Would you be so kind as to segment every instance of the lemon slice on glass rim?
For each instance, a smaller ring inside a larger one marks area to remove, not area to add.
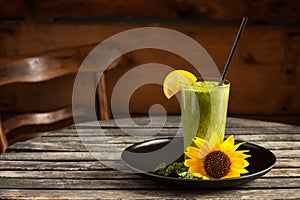
[[[168,74],[164,80],[163,85],[163,91],[165,96],[169,99],[173,96],[179,91],[180,91],[182,85],[190,85],[195,82],[196,82],[197,78],[190,72],[183,70],[174,70]]]

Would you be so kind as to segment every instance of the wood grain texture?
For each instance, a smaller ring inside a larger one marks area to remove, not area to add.
[[[273,128],[273,129],[278,128],[286,128],[286,130],[291,130],[296,129],[300,126],[296,126],[282,123],[271,122],[259,120],[251,120],[243,118],[237,118],[227,117],[226,123],[227,121],[226,127],[231,128]],[[161,121],[165,121],[164,127],[169,128],[176,128],[181,127],[181,121],[174,115],[168,115],[167,118],[159,116],[155,117],[152,122],[150,118],[146,117],[138,118],[138,120],[132,119],[128,119],[124,118],[122,119],[118,119],[119,127],[126,128],[130,128],[129,121],[132,120],[139,126],[146,126],[151,122],[152,125],[151,128],[160,128]],[[76,128],[81,129],[99,129],[99,125],[103,126],[101,127],[112,128],[117,125],[114,119],[111,120],[105,120],[97,122],[98,121],[93,121],[82,123],[77,124],[71,127],[72,129]],[[72,132],[72,130],[65,130],[61,133],[68,132]]]
[[[148,179],[120,179],[115,180],[111,179],[84,180],[76,179],[37,179],[29,179],[25,178],[19,179],[15,178],[5,179],[0,178],[2,183],[0,189],[12,189],[16,188],[25,189],[70,189],[68,190],[81,189],[100,190],[109,189],[130,190],[142,189],[143,190],[149,189],[150,190],[168,190],[172,188],[169,185],[155,184],[155,182]],[[296,188],[300,187],[298,178],[269,178],[261,178],[251,181],[253,182],[247,184],[235,187],[237,189],[241,189],[245,188],[252,189],[266,189],[264,188],[283,189]]]
[[[101,141],[101,139],[92,137],[91,138],[90,142],[83,145],[81,140],[77,141],[72,141],[71,139],[68,143],[68,147],[64,145],[69,138],[67,138],[63,141],[57,141],[59,140],[48,142],[43,141],[39,142],[33,142],[15,145],[8,148],[7,151],[12,152],[29,151],[27,152],[35,151],[39,151],[43,152],[47,151],[54,152],[86,152],[86,147],[101,151],[101,150],[106,149],[113,145],[115,147],[119,148],[124,149],[130,144],[137,141],[143,141],[142,138],[137,139],[129,141],[126,139],[123,143],[119,142],[115,144],[93,144],[93,142],[96,143],[96,141]],[[288,141],[290,142],[285,141],[284,143],[276,141],[264,141],[246,140],[250,142],[254,141],[254,143],[269,149],[270,150],[294,150],[300,148],[300,141],[297,142],[293,141]],[[240,136],[235,138],[238,139],[242,138],[248,139],[244,136]],[[148,139],[150,138],[145,137],[144,140]]]
[[[37,170],[33,171],[28,170],[23,172],[17,171],[0,171],[0,178],[30,178],[53,179],[57,179],[61,178],[68,179],[76,179],[79,177],[86,180],[109,179],[117,180],[120,179],[129,179],[127,178],[136,179],[142,179],[138,174],[134,174],[125,172],[117,174],[112,170],[98,170],[76,171],[56,171],[52,170],[38,171]],[[299,169],[295,168],[285,169],[287,168],[274,168],[268,173],[263,177],[266,178],[277,177],[284,178],[282,177],[289,178],[297,178],[300,174]]]
[[[15,160],[8,160],[0,159],[0,169],[3,171],[32,171],[36,170],[41,171],[78,171],[101,170],[109,170],[109,167],[108,167],[97,160],[88,160],[80,162],[72,160],[70,161],[63,161],[59,160],[53,161],[45,161]],[[278,158],[276,162],[276,167],[281,168],[299,168],[300,164],[300,160],[293,158]],[[111,161],[104,161],[109,166],[113,166],[119,169],[127,169],[123,162],[116,162],[116,159]]]
[[[169,198],[179,199],[194,198],[204,198],[210,200],[216,199],[216,194],[219,194],[219,199],[246,199],[250,200],[254,198],[258,199],[262,197],[269,199],[275,199],[279,197],[285,199],[296,199],[300,197],[297,193],[298,193],[298,188],[292,188],[288,191],[294,196],[289,195],[286,190],[274,189],[266,189],[262,190],[258,189],[240,190],[233,190],[209,191],[201,190],[197,191],[169,190],[121,190],[118,191],[114,190],[72,190],[74,191],[66,190],[26,190],[22,189],[18,190],[14,189],[4,189],[0,190],[0,195],[6,198],[12,198],[16,199],[21,198],[25,199],[29,197],[35,199],[39,199],[43,198],[47,199],[49,196],[58,199],[82,199],[80,198],[89,199],[101,198],[106,199],[113,199],[113,197],[120,199],[127,198],[129,197],[133,199],[160,199],[168,197]]]
[[[22,113],[35,111],[38,112],[45,112],[49,110],[54,110],[71,105],[72,89],[76,75],[82,61],[94,45],[90,46],[83,46],[75,48],[71,50],[67,49],[63,49],[59,51],[51,51],[51,52],[17,56],[13,58],[0,59],[0,72],[1,76],[0,85],[0,94],[1,102],[0,111],[6,113]],[[55,94],[56,95],[49,99],[49,95]]]
[[[204,0],[118,0],[111,2],[107,0],[76,0],[71,2],[67,0],[56,1],[36,0],[13,0],[0,2],[0,60],[7,60],[24,55],[30,55],[47,51],[98,43],[111,36],[123,31],[134,28],[147,26],[164,27],[177,30],[190,36],[205,47],[221,70],[222,70],[235,35],[240,19],[246,15],[250,19],[234,60],[228,78],[232,84],[229,111],[230,116],[247,116],[252,118],[300,124],[300,108],[298,103],[300,99],[298,92],[300,88],[299,80],[299,40],[300,2],[296,0],[245,0],[241,1],[229,0],[216,0],[212,2]],[[0,111],[12,112],[34,109],[42,111],[49,108],[58,110],[59,105],[64,106],[70,103],[70,98],[74,77],[70,76],[36,87],[33,97],[26,94],[27,87],[18,85],[0,90]],[[184,68],[192,70],[189,63],[165,52],[136,51],[126,56],[124,65],[109,72],[105,79],[101,79],[101,85],[108,88],[99,88],[105,95],[100,96],[101,103],[99,107],[101,119],[110,118],[110,96],[117,81],[127,70],[146,62],[162,62],[174,68]],[[147,85],[138,89],[133,95],[129,105],[124,105],[120,99],[118,110],[121,114],[129,106],[132,114],[145,116],[153,103],[161,103],[169,113],[178,114],[180,110],[177,100],[168,101],[164,98],[160,87],[156,85]],[[45,91],[55,92],[51,85],[56,85],[59,90],[67,92],[58,97],[54,102],[49,99]],[[73,63],[64,63],[79,66],[82,61],[78,60]],[[40,100],[33,104],[38,95]],[[149,98],[144,98],[146,94],[151,94]],[[41,102],[45,103],[42,107]]]
[[[236,198],[251,199],[255,198],[272,199],[280,198],[289,199],[296,199],[300,197],[298,192],[300,187],[299,173],[300,163],[300,127],[284,124],[233,118],[229,118],[227,132],[235,134],[235,138],[248,141],[266,147],[276,154],[277,160],[273,169],[262,177],[242,185],[225,190],[178,190],[166,185],[162,185],[135,174],[113,170],[104,164],[126,170],[128,168],[118,158],[116,151],[102,152],[99,156],[103,159],[101,163],[85,150],[78,135],[77,131],[86,137],[89,145],[115,145],[120,148],[124,148],[136,142],[136,138],[126,135],[118,128],[113,120],[102,121],[103,129],[110,144],[96,142],[104,136],[96,136],[99,129],[98,122],[83,123],[76,129],[66,129],[47,134],[42,137],[23,142],[16,143],[10,147],[7,153],[0,155],[0,197],[5,198],[42,199],[92,199],[97,198],[114,199],[118,198],[147,199],[175,198],[180,199],[186,198],[229,199]],[[153,137],[164,137],[173,135],[174,131],[180,128],[179,123],[180,118],[172,116],[168,120],[166,125],[159,134]],[[137,118],[136,121],[140,124],[147,124],[148,118]],[[138,130],[145,133],[145,128],[124,127],[128,130]],[[159,128],[154,126],[154,130]]]
[[[299,45],[300,41],[299,26],[293,25],[259,25],[250,23],[246,29],[232,64],[228,78],[232,83],[229,107],[229,114],[259,115],[270,116],[276,115],[295,116],[299,114],[300,108],[298,103],[300,97],[298,93],[300,86],[298,82],[299,76]],[[222,24],[184,23],[180,22],[172,23],[133,23],[123,22],[107,23],[48,23],[16,22],[2,22],[2,28],[11,31],[0,31],[0,38],[3,43],[1,57],[14,56],[21,54],[31,54],[36,52],[76,46],[91,43],[97,43],[117,33],[133,28],[148,26],[166,27],[185,33],[203,45],[213,58],[220,70],[222,70],[234,38],[238,24]],[[177,56],[169,53],[157,50],[141,50],[126,55],[120,66],[107,72],[105,81],[108,106],[110,102],[110,96],[117,81],[126,71],[141,64],[152,62],[156,62],[168,65],[176,69],[185,67],[194,72],[190,64]],[[174,98],[169,101],[164,99],[160,86],[144,86],[134,93],[129,106],[132,113],[139,114],[145,114],[153,103],[160,103],[165,106],[168,112],[178,114],[180,109],[178,103]],[[122,113],[127,106],[120,99],[117,110]],[[146,94],[152,94],[146,98]]]
[[[225,0],[208,1],[202,0],[178,0],[174,1],[170,0],[161,1],[157,0],[117,0],[113,2],[106,0],[77,0],[71,2],[67,0],[59,1],[52,1],[38,0],[22,1],[14,0],[12,1],[1,1],[0,6],[1,12],[0,17],[13,18],[20,18],[40,20],[51,20],[59,18],[140,18],[168,18],[175,19],[179,18],[198,19],[239,19],[246,15],[253,19],[262,21],[271,20],[283,20],[292,21],[299,20],[299,16],[298,11],[300,7],[298,0],[275,1],[269,0],[247,0],[243,1]]]

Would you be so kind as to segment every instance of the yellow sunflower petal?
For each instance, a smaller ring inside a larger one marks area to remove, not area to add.
[[[202,174],[198,173],[193,173],[192,175],[198,178],[202,178],[203,177]]]
[[[239,151],[235,151],[241,153],[246,153],[250,151],[248,150],[237,150]]]
[[[224,152],[230,151],[233,150],[234,144],[234,136],[232,135],[230,136],[221,144],[220,145],[220,150]]]
[[[198,159],[199,157],[199,153],[200,155],[199,150],[200,149],[193,147],[187,147],[185,154],[187,156],[191,158]]]
[[[196,173],[200,173],[200,171],[201,171],[199,166],[191,166],[188,171],[192,174]]]
[[[242,142],[240,143],[239,143],[235,145],[234,146],[233,150],[237,150],[239,146],[240,147],[243,143],[244,144],[247,142]]]
[[[251,157],[251,155],[245,154],[243,154],[243,158],[245,158],[243,159]]]
[[[197,136],[194,140],[194,142],[199,149],[200,151],[199,156],[202,158],[206,156],[210,151],[210,149],[207,142],[203,139],[201,138],[197,138]]]
[[[240,169],[242,170],[239,170],[240,175],[241,174],[247,173],[249,172],[245,169]]]
[[[200,148],[204,145],[207,144],[206,140],[203,139],[198,137],[195,137],[194,140],[193,140],[197,147]]]
[[[244,162],[233,162],[231,165],[231,167],[236,168],[238,168],[239,169],[244,167]]]
[[[226,145],[231,147],[234,146],[234,137],[235,136],[231,135],[222,143],[224,144],[225,142]]]
[[[243,154],[248,152],[244,152],[236,151],[235,152],[231,152],[232,158],[243,159],[250,157],[252,156],[248,154]]]
[[[231,171],[233,177],[237,177],[240,176],[240,170],[235,168],[231,167],[230,171]]]
[[[244,161],[244,166],[242,167],[246,167],[249,166],[249,162],[245,160]]]
[[[187,159],[186,161],[185,159],[184,165],[188,167],[192,166],[199,165],[199,160],[195,159]]]
[[[229,172],[226,176],[222,177],[222,179],[226,178],[230,178],[239,177],[240,175],[240,173],[235,170],[233,170],[229,171]]]
[[[203,176],[207,175],[206,174],[204,167],[204,164],[200,165],[199,166],[199,173]],[[203,161],[202,162],[203,164]]]

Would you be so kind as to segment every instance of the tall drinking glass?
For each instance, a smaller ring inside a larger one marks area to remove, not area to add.
[[[183,85],[181,89],[181,109],[183,130],[184,142],[184,151],[189,146],[194,145],[192,141],[195,136],[205,139],[210,142],[215,142],[218,138],[221,142],[224,140],[226,121],[228,104],[230,85],[229,81],[225,80],[222,86],[218,86],[219,78],[199,78],[194,84],[190,85]]]

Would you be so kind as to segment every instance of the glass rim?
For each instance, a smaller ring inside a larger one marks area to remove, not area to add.
[[[216,77],[197,77],[196,76],[197,80],[196,82],[203,81],[213,82],[217,82],[217,84],[220,80],[220,78]],[[230,87],[231,84],[229,80],[225,79],[223,82],[223,85],[221,86],[211,87],[214,88],[225,88]],[[189,85],[185,84],[182,84],[181,87],[181,89],[185,89],[194,88],[200,87],[198,86]]]

